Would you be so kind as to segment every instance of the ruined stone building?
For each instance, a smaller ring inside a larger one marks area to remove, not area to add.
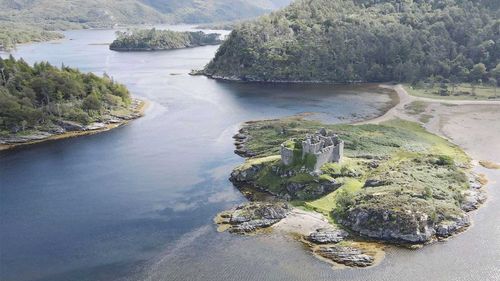
[[[303,162],[307,159],[314,159],[315,162],[312,168],[314,172],[319,172],[322,165],[333,162],[338,164],[342,159],[343,155],[344,143],[337,135],[327,131],[323,128],[314,134],[307,134],[305,140],[301,142],[301,147],[295,147],[295,140],[291,140],[282,144],[280,150],[282,163],[285,165],[291,165],[295,163],[299,160]],[[300,159],[296,158],[300,157]]]

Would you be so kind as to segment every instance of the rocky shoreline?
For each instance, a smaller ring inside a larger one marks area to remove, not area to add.
[[[0,151],[14,148],[15,147],[43,142],[44,141],[61,139],[94,134],[110,130],[127,124],[130,121],[142,117],[147,106],[147,102],[136,99],[134,99],[128,109],[131,113],[110,115],[97,122],[86,125],[71,121],[63,120],[59,120],[47,130],[37,130],[24,134],[15,134],[7,136],[0,136]]]
[[[284,202],[247,202],[239,205],[232,209],[219,213],[214,221],[218,226],[219,231],[228,231],[232,233],[243,235],[249,235],[274,230],[283,230],[289,234],[293,234],[297,235],[316,257],[323,259],[333,264],[354,267],[366,267],[374,265],[380,258],[380,251],[369,251],[364,247],[360,247],[351,241],[345,239],[349,237],[348,232],[330,225],[326,220],[322,223],[323,227],[315,229],[308,229],[305,225],[301,231],[312,231],[307,234],[301,234],[290,232],[289,228],[279,225],[288,223],[295,224],[302,222],[297,220],[296,215],[303,216],[302,219],[309,220],[313,218],[314,214],[308,214],[293,207]]]

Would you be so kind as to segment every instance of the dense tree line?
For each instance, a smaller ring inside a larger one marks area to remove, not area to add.
[[[298,0],[289,7],[254,21],[239,25],[220,48],[212,62],[204,69],[207,75],[248,80],[271,81],[320,81],[343,82],[366,81],[400,81],[413,82],[428,79],[454,81],[483,82],[495,78],[494,69],[499,69],[500,51],[500,15],[498,1],[480,0],[323,0]]]
[[[17,60],[12,57],[5,59],[0,58],[0,131],[16,132],[34,128],[48,126],[59,120],[69,120],[85,124],[98,119],[110,110],[122,108],[128,106],[131,101],[129,92],[123,85],[116,83],[107,76],[99,77],[91,73],[85,74],[68,67],[57,68],[46,62],[37,63],[32,67],[21,59]]]
[[[220,34],[213,33],[211,34],[206,34],[200,31],[198,32],[179,32],[168,30],[158,30],[154,28],[149,30],[134,30],[126,32],[116,31],[117,38],[110,44],[110,49],[123,51],[146,50],[164,50],[184,48],[208,45],[215,45],[221,43]]]

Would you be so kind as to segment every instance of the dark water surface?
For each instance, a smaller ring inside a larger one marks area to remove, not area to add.
[[[102,280],[427,280],[490,280],[498,271],[495,250],[487,247],[488,240],[474,240],[470,231],[447,243],[436,244],[419,251],[392,249],[380,266],[368,269],[331,270],[330,266],[317,260],[293,240],[276,236],[243,237],[217,233],[212,221],[216,213],[245,200],[227,179],[232,168],[243,161],[233,153],[232,136],[243,121],[285,116],[307,112],[317,112],[321,118],[331,122],[349,121],[361,117],[378,115],[390,100],[388,96],[353,89],[320,85],[274,85],[227,83],[186,75],[190,70],[201,68],[214,54],[217,47],[212,46],[164,52],[120,53],[109,51],[103,43],[112,42],[113,30],[67,31],[67,39],[56,44],[46,43],[21,46],[13,55],[30,62],[45,60],[57,65],[64,64],[100,74],[106,72],[120,82],[126,84],[133,94],[151,102],[146,116],[124,127],[96,135],[44,143],[0,153],[0,280],[8,281],[43,280],[85,281]],[[489,259],[477,259],[476,254],[488,255]]]

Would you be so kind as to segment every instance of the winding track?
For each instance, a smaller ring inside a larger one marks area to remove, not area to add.
[[[408,120],[414,120],[405,111],[405,106],[409,104],[414,101],[422,101],[430,103],[440,103],[456,105],[500,105],[500,100],[493,101],[477,100],[454,100],[438,99],[419,97],[410,95],[404,88],[401,84],[399,84],[394,86],[390,85],[382,84],[380,86],[381,88],[390,89],[394,90],[398,96],[399,102],[382,116],[369,120],[360,122],[355,124],[378,124],[392,119],[397,118]]]

